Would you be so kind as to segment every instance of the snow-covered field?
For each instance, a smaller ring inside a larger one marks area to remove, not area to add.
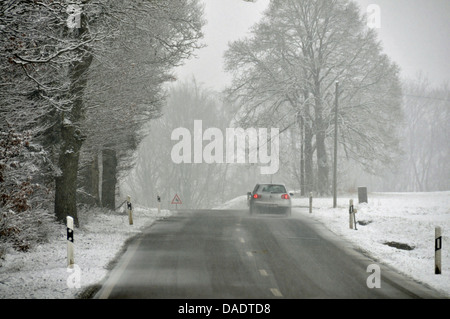
[[[294,208],[292,215],[294,218],[300,214],[305,215],[314,220],[320,222],[331,231],[352,243],[374,259],[395,268],[400,272],[441,291],[450,298],[450,192],[433,192],[429,193],[368,193],[368,204],[358,204],[358,194],[338,197],[337,206],[334,210],[332,198],[313,198],[313,212],[309,215],[309,209]],[[434,275],[434,255],[435,229],[436,225],[442,228],[442,275]],[[243,209],[247,207],[246,196],[240,196],[218,207],[223,209],[230,208]],[[349,202],[352,198],[356,209],[357,231],[349,228]],[[293,196],[293,206],[309,207],[309,199]],[[415,248],[412,250],[403,250],[386,245],[385,242],[395,242],[405,244]]]
[[[356,245],[377,260],[393,267],[405,274],[440,290],[450,297],[450,192],[437,192],[433,193],[369,193],[369,204],[358,204],[356,195],[339,197],[337,210],[332,208],[332,198],[314,198],[313,203],[313,213],[309,214],[308,209],[294,208],[293,218],[301,214],[322,223],[331,231]],[[127,213],[110,213],[103,211],[93,212],[80,216],[81,226],[75,233],[75,270],[68,271],[66,267],[67,259],[66,229],[64,228],[46,244],[41,245],[26,253],[9,252],[0,263],[0,299],[21,299],[38,298],[67,299],[78,298],[86,288],[98,284],[107,274],[110,264],[125,245],[126,240],[138,234],[157,219],[170,216],[170,212],[164,209],[159,216],[157,210],[135,207],[133,217],[134,225],[129,225]],[[443,235],[442,260],[442,275],[434,275],[434,234],[435,226],[441,226]],[[215,208],[217,209],[247,209],[245,194]],[[358,230],[349,229],[348,207],[349,199],[354,199],[357,212]],[[415,248],[409,251],[390,247],[383,243],[393,241],[406,244]],[[296,206],[308,206],[309,202],[308,198],[295,198],[292,203]],[[80,284],[77,288],[77,278]]]

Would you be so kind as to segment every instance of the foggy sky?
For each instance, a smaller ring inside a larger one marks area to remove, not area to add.
[[[378,31],[386,54],[399,65],[402,71],[401,76],[405,78],[414,78],[420,72],[427,76],[432,84],[439,85],[446,81],[450,83],[450,43],[449,39],[450,25],[450,0],[356,0],[361,7],[361,11],[365,13],[369,4],[377,4],[381,10],[381,27]],[[196,52],[197,58],[187,61],[184,66],[177,68],[176,73],[179,80],[189,80],[193,77],[205,87],[221,91],[229,82],[230,78],[223,70],[223,55],[227,48],[227,43],[247,36],[250,29],[260,18],[262,13],[267,7],[269,0],[258,0],[254,3],[238,0],[202,0],[205,5],[205,17],[208,22],[204,29],[205,37],[202,42],[208,46]]]

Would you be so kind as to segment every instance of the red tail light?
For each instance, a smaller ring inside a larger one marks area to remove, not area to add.
[[[280,196],[282,197],[280,198],[285,199],[290,199],[290,196],[288,194],[284,194]]]
[[[253,197],[255,199],[261,198],[261,196],[257,194],[254,194]]]

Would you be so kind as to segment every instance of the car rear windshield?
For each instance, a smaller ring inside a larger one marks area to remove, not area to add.
[[[278,193],[286,193],[286,190],[284,186],[282,185],[260,185],[259,190],[259,191],[263,192]]]

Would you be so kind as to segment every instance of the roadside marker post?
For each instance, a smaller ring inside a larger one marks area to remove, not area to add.
[[[349,228],[352,229],[353,229],[353,223],[354,219],[353,212],[353,199],[350,199],[349,206]]]
[[[356,216],[357,210],[358,209],[354,208],[353,201],[353,199],[350,200],[349,209],[349,219],[350,229],[353,229],[353,224],[355,230],[359,230],[357,229],[357,225]]]
[[[161,199],[159,195],[157,195],[158,209],[158,216],[160,215],[161,209]]]
[[[435,274],[441,274],[441,255],[442,243],[442,239],[441,228],[440,227],[436,227],[435,230]]]
[[[310,192],[309,197],[309,212],[311,215],[312,211],[312,205],[313,197],[312,192]]]
[[[127,199],[127,208],[129,220],[129,225],[133,225],[132,206],[131,202],[131,198],[128,194]]]
[[[74,221],[72,217],[71,216],[67,216],[67,267],[69,268],[73,268],[74,264]]]

